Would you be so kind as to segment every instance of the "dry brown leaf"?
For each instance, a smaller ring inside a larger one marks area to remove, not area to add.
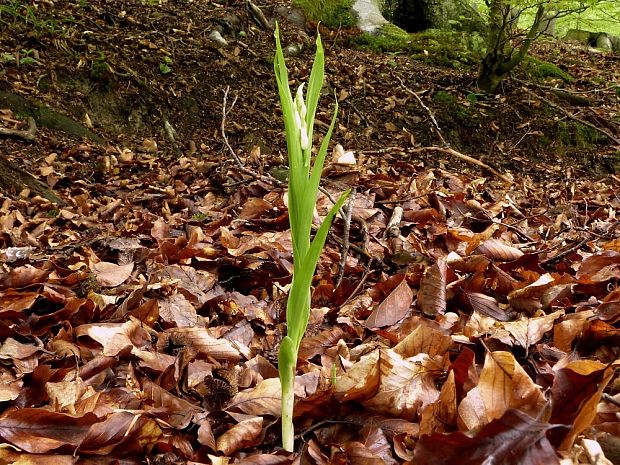
[[[198,321],[198,316],[196,310],[192,304],[187,300],[183,294],[178,293],[172,295],[165,299],[158,301],[159,307],[159,314],[163,321],[176,324],[178,328],[185,327],[192,327],[196,325]]]
[[[379,359],[380,355],[379,349],[374,351],[364,356],[343,374],[337,376],[334,388],[334,396],[341,401],[358,400],[363,400],[368,399],[375,395],[379,387],[380,381]]]
[[[404,278],[399,285],[377,306],[366,320],[365,325],[368,328],[379,328],[394,325],[403,319],[408,312],[413,299],[413,292]]]
[[[421,324],[393,348],[394,352],[405,358],[414,356],[420,353],[424,353],[431,356],[440,355],[444,355],[450,348],[453,344],[452,338],[438,330],[424,324]]]
[[[394,351],[389,349],[385,350],[381,349],[380,354],[379,365],[381,376],[379,389],[375,396],[363,402],[364,405],[377,412],[394,416],[412,421],[418,418],[424,408],[438,399],[439,392],[435,386],[434,377],[440,373],[442,367],[425,354],[420,354],[414,357],[404,359]]]
[[[457,421],[458,415],[455,376],[454,371],[450,370],[448,377],[442,387],[437,401],[427,406],[422,413],[420,423],[420,435],[427,434],[447,432],[457,425]]]
[[[263,420],[262,416],[250,419],[247,419],[240,422],[216,439],[216,449],[225,455],[229,456],[242,449],[258,445],[261,441]]]
[[[445,313],[446,309],[446,290],[447,268],[446,260],[440,257],[437,262],[429,267],[422,278],[420,284],[420,288],[417,297],[417,302],[419,307],[426,315],[433,316]]]
[[[253,415],[264,416],[268,415],[278,417],[281,415],[281,387],[279,378],[271,378],[264,380],[253,388],[238,393],[230,402],[228,406],[229,409],[237,409],[247,414]]]
[[[533,416],[537,416],[547,402],[540,387],[536,385],[510,352],[501,351],[487,353],[483,369],[477,386],[468,392],[458,408],[459,416],[468,429],[476,429],[495,419],[502,417],[508,409],[517,409]],[[481,399],[483,405],[479,404]]]
[[[78,447],[86,436],[91,426],[100,420],[94,414],[87,414],[80,417],[76,417],[61,413],[52,412],[39,408],[25,408],[5,411],[0,417],[0,437],[12,444],[30,453],[45,453],[64,446]]]
[[[509,245],[497,239],[488,239],[478,246],[475,252],[486,256],[495,261],[501,261],[506,262],[515,260],[523,256],[523,252],[517,248]]]
[[[545,333],[551,330],[554,326],[554,321],[564,315],[563,309],[556,312],[538,317],[528,318],[523,316],[517,321],[505,323],[502,325],[505,330],[509,332],[515,343],[526,349],[541,340]]]
[[[240,358],[239,351],[233,346],[231,342],[223,338],[218,339],[212,336],[207,328],[196,327],[186,327],[182,328],[174,328],[160,332],[157,344],[158,351],[165,351],[165,348],[170,344],[174,346],[181,347],[185,346],[196,355],[202,354],[211,356],[217,360],[232,362],[236,363]]]
[[[133,261],[124,265],[119,265],[108,262],[99,262],[91,265],[91,270],[95,275],[99,284],[104,287],[116,287],[125,282],[130,277],[134,267]]]

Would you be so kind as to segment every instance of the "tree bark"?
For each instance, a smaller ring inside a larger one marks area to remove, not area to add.
[[[60,205],[65,205],[65,203],[56,193],[34,177],[33,175],[16,166],[0,154],[0,188],[3,192],[12,191],[17,193],[27,188],[33,192],[40,195],[53,203]]]
[[[512,28],[515,22],[510,6],[505,4],[500,0],[492,0],[489,11],[489,30],[487,38],[487,53],[481,64],[477,85],[485,93],[494,93],[504,77],[518,65],[527,55],[532,43],[539,34],[540,26],[545,14],[545,6],[541,4],[538,8],[534,21],[522,43],[517,47],[512,46],[511,41],[513,34]]]

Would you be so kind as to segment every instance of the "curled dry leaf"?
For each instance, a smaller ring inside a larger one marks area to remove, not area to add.
[[[235,425],[219,437],[217,438],[216,445],[217,450],[229,456],[242,449],[257,445],[261,442],[263,420],[262,416],[244,420]]]
[[[81,325],[75,329],[75,334],[78,338],[86,335],[103,346],[103,355],[110,356],[116,356],[125,349],[134,347],[141,348],[145,343],[150,342],[150,336],[148,332],[141,327],[140,323],[132,319],[122,324],[118,323],[109,323],[89,324]]]
[[[247,414],[264,416],[269,415],[276,417],[281,416],[281,387],[279,378],[271,378],[264,380],[253,388],[238,393],[230,402],[228,408],[240,410]]]
[[[9,410],[0,416],[0,436],[6,441],[30,453],[46,453],[64,446],[78,447],[87,435],[91,426],[100,420],[93,414],[87,414],[77,417],[62,413],[57,413],[39,408],[22,408],[24,409]]]
[[[468,392],[460,404],[458,409],[459,417],[467,429],[476,429],[503,415],[510,409],[517,409],[534,416],[538,415],[546,403],[546,399],[540,387],[536,385],[510,352],[503,351],[487,352],[483,369],[477,386]]]
[[[133,261],[124,265],[119,265],[108,262],[99,262],[91,265],[91,270],[95,275],[99,284],[104,287],[116,287],[123,283],[130,277],[134,267]]]
[[[545,333],[549,331],[553,328],[555,320],[564,315],[564,310],[559,310],[548,315],[544,315],[539,317],[529,318],[523,316],[517,321],[505,323],[501,326],[511,335],[513,342],[526,349],[541,340]]]
[[[379,350],[375,350],[370,353],[361,357],[360,360],[347,370],[344,374],[337,376],[334,388],[334,396],[341,401],[358,400],[362,400],[369,399],[375,395],[379,387],[380,381],[380,377],[379,360],[380,354]]]
[[[415,446],[413,462],[417,465],[479,465],[488,464],[519,465],[532,464],[559,465],[560,461],[555,451],[544,434],[554,426],[537,421],[522,412],[515,410],[509,410],[499,419],[494,420],[483,428],[473,437],[460,432],[448,434],[436,434],[422,436]]]
[[[436,401],[439,394],[434,382],[435,376],[441,374],[442,366],[425,354],[419,354],[415,357],[403,358],[394,351],[389,349],[385,350],[381,349],[379,358],[380,380],[379,388],[375,396],[364,402],[364,405],[377,412],[390,415],[409,420],[417,419],[425,406]]]
[[[474,292],[464,292],[463,295],[465,300],[473,310],[482,314],[493,318],[499,321],[510,321],[511,317],[508,313],[500,308],[497,300],[493,297],[485,294]]]
[[[239,351],[233,346],[231,342],[223,338],[218,339],[212,336],[206,328],[196,327],[186,327],[182,328],[174,328],[166,330],[160,333],[157,344],[158,351],[164,351],[167,346],[171,345],[179,347],[186,347],[193,353],[197,355],[208,355],[218,360],[235,363],[239,361],[240,357]]]
[[[303,360],[308,361],[317,355],[321,355],[329,348],[335,345],[344,334],[344,332],[339,327],[335,326],[336,327],[329,328],[314,336],[304,337],[300,345],[298,356],[298,360]]]
[[[178,293],[172,295],[165,299],[158,301],[159,305],[159,312],[161,319],[167,322],[174,323],[179,327],[191,327],[197,325],[198,317],[196,310],[192,304],[187,300],[183,294]]]
[[[433,356],[438,355],[444,355],[450,348],[453,344],[452,338],[438,330],[424,324],[419,324],[417,328],[396,345],[392,350],[404,358],[411,357],[423,353]]]
[[[440,257],[437,262],[429,267],[422,278],[420,284],[420,288],[417,297],[417,302],[419,307],[426,315],[431,316],[445,313],[446,309],[446,290],[447,268],[446,260]]]
[[[364,324],[368,328],[379,328],[394,325],[403,319],[408,312],[413,299],[413,292],[404,278],[392,291],[373,311]]]
[[[577,436],[591,425],[596,415],[597,405],[605,388],[614,374],[615,367],[593,360],[577,360],[569,363],[566,367],[558,369],[551,390],[553,408],[551,414],[550,423],[570,425],[570,429],[567,433],[560,430],[552,432],[551,440],[562,450],[569,450]]]
[[[491,238],[485,241],[477,248],[475,252],[486,256],[495,261],[501,261],[506,262],[515,260],[524,255],[522,251],[499,240]]]

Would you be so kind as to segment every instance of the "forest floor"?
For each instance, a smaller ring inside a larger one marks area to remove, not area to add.
[[[319,134],[327,130],[336,94],[341,108],[332,142],[353,153],[354,163],[337,163],[341,152],[330,153],[316,210],[323,216],[339,192],[352,187],[351,221],[336,220],[316,273],[309,330],[300,350],[296,391],[296,455],[280,450],[278,348],[285,329],[284,319],[292,262],[285,195],[286,153],[273,67],[274,31],[246,8],[246,2],[51,0],[29,4],[13,1],[0,4],[0,130],[27,130],[26,114],[8,107],[18,96],[71,118],[77,123],[38,124],[33,140],[3,137],[0,155],[52,187],[63,202],[53,203],[24,188],[0,192],[0,436],[0,464],[22,459],[34,463],[281,464],[300,460],[313,463],[374,464],[595,463],[598,444],[615,464],[620,458],[620,349],[620,223],[616,211],[620,203],[620,56],[551,40],[536,44],[531,60],[491,98],[475,93],[476,61],[458,51],[459,44],[424,38],[420,54],[378,53],[359,47],[363,40],[355,30],[320,28],[326,51],[327,84],[316,120]],[[306,24],[287,4],[266,0],[259,5],[267,20],[279,19],[293,88],[310,76],[316,25]],[[79,124],[105,140],[100,143],[66,134]],[[40,106],[30,114],[42,123]]]

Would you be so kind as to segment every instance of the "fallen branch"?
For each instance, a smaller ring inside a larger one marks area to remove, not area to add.
[[[441,147],[431,146],[429,147],[422,147],[408,150],[408,152],[413,153],[417,153],[427,151],[432,151],[445,153],[460,159],[466,162],[473,164],[489,171],[504,181],[511,184],[515,181],[510,176],[502,174],[494,168],[470,156],[461,153],[449,147]]]
[[[442,144],[447,146],[449,145],[444,138],[442,134],[438,123],[433,113],[427,105],[425,105],[421,98],[413,91],[407,87],[399,76],[396,76],[402,87],[406,92],[415,97],[418,102],[427,112],[442,143]]]
[[[578,117],[554,102],[533,92],[528,89],[524,88],[525,91],[534,97],[541,100],[550,106],[554,108],[558,109],[562,112],[568,117],[579,123],[597,131],[601,133],[620,146],[620,140],[608,131],[604,129],[600,128],[593,124]]]
[[[261,9],[250,0],[246,0],[246,4],[255,21],[266,30],[270,30],[271,26]]]
[[[28,124],[28,130],[23,130],[11,129],[0,127],[0,135],[13,136],[21,138],[30,141],[34,141],[36,138],[35,134],[36,134],[37,127],[34,118],[28,116],[27,120]]]

